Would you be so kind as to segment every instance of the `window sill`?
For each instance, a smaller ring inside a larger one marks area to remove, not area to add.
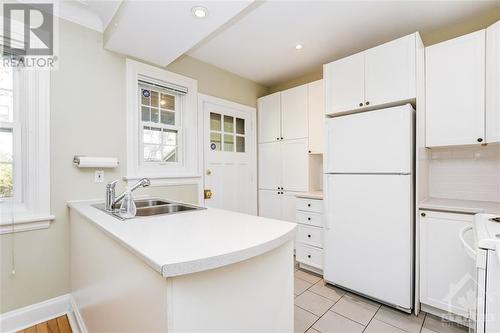
[[[54,215],[30,215],[15,219],[14,223],[7,221],[0,221],[0,234],[6,234],[10,233],[21,232],[45,229],[49,228],[51,222],[55,219]]]

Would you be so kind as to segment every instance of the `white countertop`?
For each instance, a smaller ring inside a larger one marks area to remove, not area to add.
[[[98,201],[79,201],[67,203],[69,207],[88,219],[112,238],[131,251],[163,276],[168,277],[189,274],[216,268],[242,261],[262,254],[278,247],[290,240],[294,239],[296,224],[287,222],[233,212],[211,208],[169,215],[137,218],[130,220],[122,221],[92,206]]]
[[[474,214],[481,213],[500,214],[500,202],[475,201],[469,200],[443,199],[441,198],[429,198],[422,200],[419,204],[419,209],[426,209],[446,211],[453,212]]]
[[[295,195],[297,198],[301,198],[316,199],[323,199],[323,192],[321,191],[307,191],[309,192],[304,192],[298,193]]]

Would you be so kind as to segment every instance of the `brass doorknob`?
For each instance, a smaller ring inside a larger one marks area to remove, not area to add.
[[[211,199],[212,197],[212,191],[209,189],[204,189],[204,199]]]
[[[211,170],[209,169],[206,170],[206,175],[208,175],[208,176],[212,174]]]

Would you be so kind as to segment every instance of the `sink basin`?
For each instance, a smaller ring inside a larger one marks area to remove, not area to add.
[[[200,207],[193,205],[164,200],[154,198],[156,199],[144,199],[134,200],[137,209],[136,216],[138,217],[147,216],[164,215],[185,212],[198,210],[205,209],[204,207]],[[104,209],[104,204],[94,204],[93,207],[101,210],[121,220],[126,220],[119,215],[120,202],[112,206],[112,211],[108,211]]]

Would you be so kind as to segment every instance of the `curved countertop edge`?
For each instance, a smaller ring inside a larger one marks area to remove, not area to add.
[[[162,276],[167,277],[172,277],[205,271],[222,267],[244,261],[260,255],[275,249],[283,245],[288,241],[293,240],[296,230],[295,228],[283,235],[268,242],[260,244],[259,245],[223,255],[210,257],[188,262],[165,265],[162,267],[161,272]],[[189,273],[186,273],[186,266],[190,266]]]
[[[72,209],[78,214],[88,220],[106,235],[129,251],[162,276],[166,278],[202,272],[226,266],[247,260],[275,249],[281,246],[287,242],[294,239],[296,231],[296,225],[291,229],[279,237],[273,239],[255,246],[221,255],[202,258],[197,260],[178,263],[161,265],[153,261],[141,252],[137,250],[122,239],[114,234],[98,223],[94,221],[94,217],[74,205],[81,203],[91,204],[98,203],[101,201],[89,200],[76,200],[67,202],[67,206]],[[105,214],[105,212],[99,212]]]

